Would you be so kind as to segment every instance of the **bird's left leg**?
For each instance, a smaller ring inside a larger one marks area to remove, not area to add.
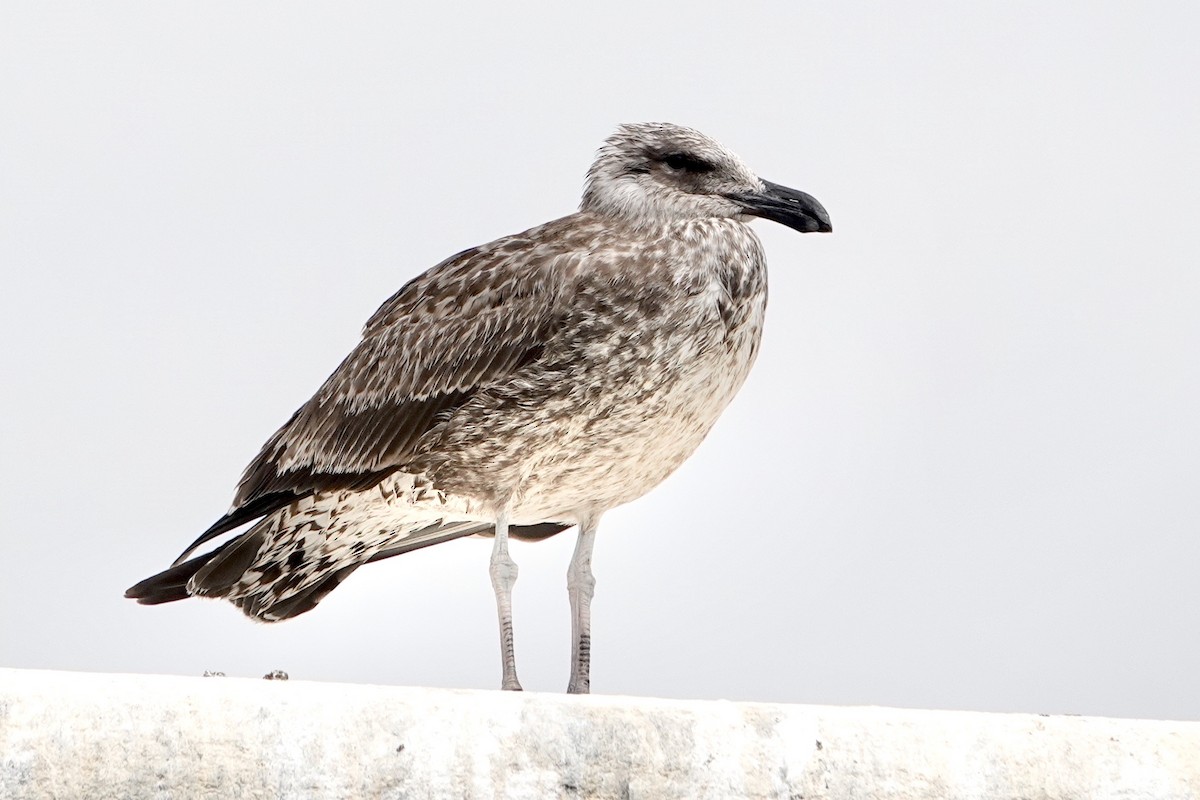
[[[490,564],[490,576],[495,591],[499,621],[503,676],[501,689],[520,691],[522,688],[517,678],[514,651],[511,594],[518,574],[518,567],[508,554],[508,515],[506,511],[498,517],[496,522],[494,544]]]
[[[567,582],[572,618],[572,642],[571,673],[567,693],[590,693],[590,655],[591,649],[590,626],[590,604],[594,592],[595,580],[591,570],[592,553],[598,517],[589,515],[580,521],[577,544],[567,574]]]

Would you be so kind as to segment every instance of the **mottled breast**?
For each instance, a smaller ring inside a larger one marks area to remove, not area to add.
[[[507,384],[482,391],[450,419],[439,448],[448,457],[437,467],[435,482],[448,493],[472,499],[471,505],[511,504],[514,522],[569,521],[584,509],[605,510],[647,493],[692,454],[742,384],[758,351],[766,300],[766,272],[762,246],[747,224],[716,219],[676,223],[639,238],[637,248],[615,243],[608,252],[594,252],[580,271],[576,296],[546,350]]]

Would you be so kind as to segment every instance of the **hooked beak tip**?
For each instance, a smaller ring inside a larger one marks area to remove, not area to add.
[[[729,195],[730,199],[740,204],[746,213],[774,221],[803,233],[819,232],[823,233],[832,232],[832,225],[828,212],[814,197],[804,192],[763,180],[764,191]]]

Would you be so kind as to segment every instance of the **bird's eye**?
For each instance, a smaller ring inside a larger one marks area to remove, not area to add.
[[[714,164],[696,156],[687,153],[680,152],[664,155],[662,160],[670,169],[700,174],[713,172],[716,168]]]

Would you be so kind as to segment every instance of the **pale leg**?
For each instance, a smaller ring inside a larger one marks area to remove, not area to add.
[[[590,692],[590,654],[591,648],[590,625],[590,604],[594,592],[595,580],[591,570],[592,552],[598,519],[589,517],[580,522],[577,544],[567,574],[567,583],[572,619],[572,641],[571,674],[567,691],[571,693],[585,694]]]
[[[508,548],[508,515],[503,513],[496,521],[495,538],[490,564],[490,576],[495,592],[499,620],[502,666],[503,670],[502,689],[520,691],[522,688],[517,678],[514,651],[511,594],[518,574],[518,568],[509,555]]]

